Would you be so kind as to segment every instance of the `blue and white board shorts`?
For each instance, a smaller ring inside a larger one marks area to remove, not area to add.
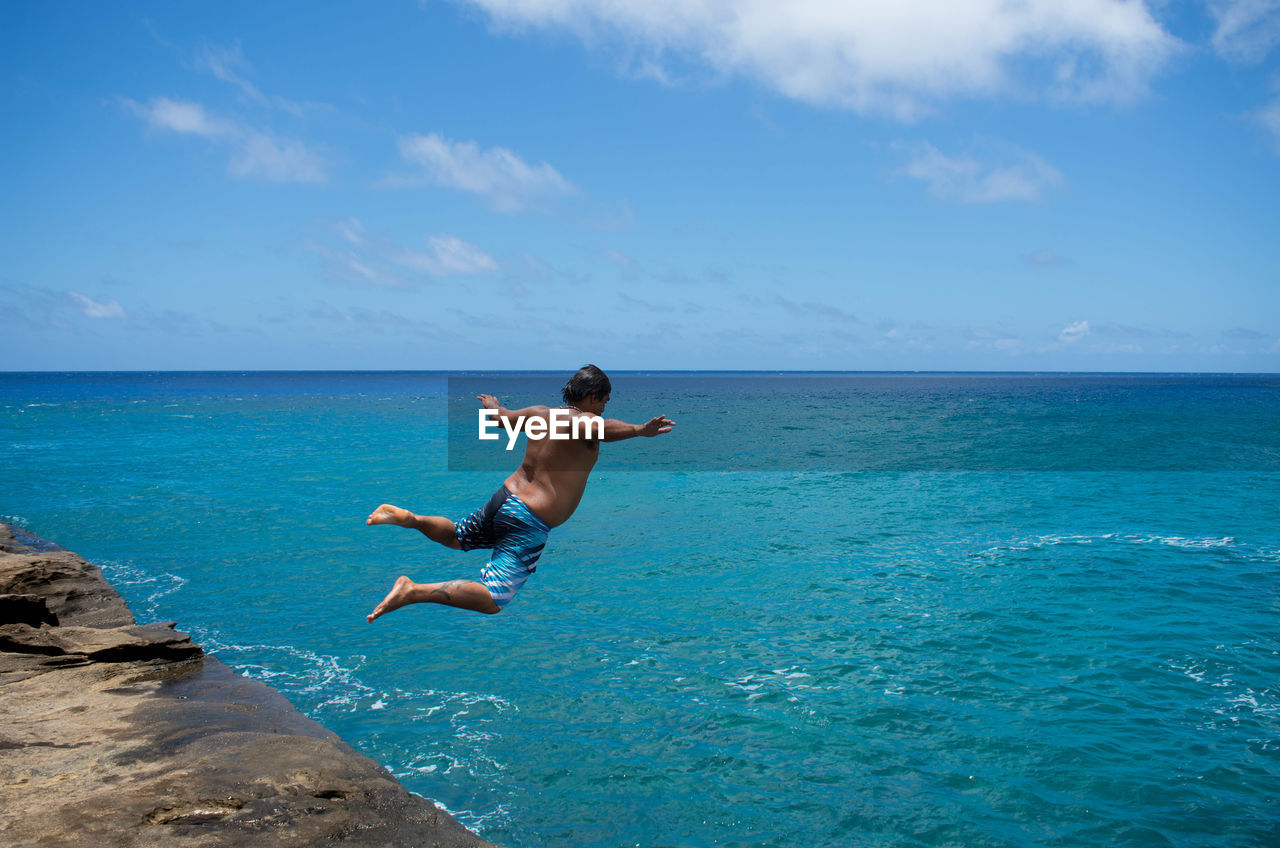
[[[491,559],[482,570],[482,581],[498,607],[503,608],[510,602],[536,568],[536,564],[544,548],[551,528],[503,485],[485,505],[467,517],[455,523],[455,535],[464,551],[492,548]]]

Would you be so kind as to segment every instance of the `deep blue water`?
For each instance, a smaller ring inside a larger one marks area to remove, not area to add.
[[[633,420],[666,411],[677,431],[659,439],[607,445],[578,515],[553,533],[537,573],[503,615],[488,617],[422,605],[366,625],[364,616],[402,572],[423,580],[475,576],[484,554],[450,552],[398,527],[365,527],[363,517],[382,501],[455,518],[475,508],[501,483],[512,455],[459,455],[448,411],[479,383],[514,405],[552,400],[563,374],[0,374],[0,514],[101,564],[141,620],[174,620],[229,665],[275,685],[301,708],[490,839],[509,846],[923,846],[1268,845],[1280,825],[1280,377],[1109,375],[617,374],[609,414]]]

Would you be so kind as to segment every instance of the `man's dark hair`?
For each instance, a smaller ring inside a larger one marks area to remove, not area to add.
[[[611,382],[605,373],[595,365],[589,364],[584,366],[571,377],[562,389],[562,397],[566,404],[573,404],[581,401],[592,395],[602,399],[608,397],[611,393]]]

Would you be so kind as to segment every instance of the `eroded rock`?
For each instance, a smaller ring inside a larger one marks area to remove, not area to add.
[[[171,623],[139,625],[96,568],[51,544],[20,537],[0,523],[0,592],[41,598],[56,621],[10,621],[0,626],[0,844],[21,848],[51,845],[89,848],[320,845],[470,848],[489,845],[431,802],[406,791],[385,769],[350,748],[331,732],[300,714],[278,693],[207,656]]]
[[[0,594],[0,625],[18,623],[38,627],[44,624],[56,627],[59,623],[57,616],[48,609],[46,600],[43,596],[32,594]]]

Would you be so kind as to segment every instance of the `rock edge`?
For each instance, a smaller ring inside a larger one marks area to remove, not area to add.
[[[266,685],[234,673],[169,623],[139,624],[95,565],[18,527],[0,522],[0,843],[19,848],[56,845],[107,848],[142,846],[277,846],[295,848],[323,843],[356,846],[479,848],[491,846],[430,801],[407,792],[384,768],[350,748],[331,732],[299,713],[284,697]]]

